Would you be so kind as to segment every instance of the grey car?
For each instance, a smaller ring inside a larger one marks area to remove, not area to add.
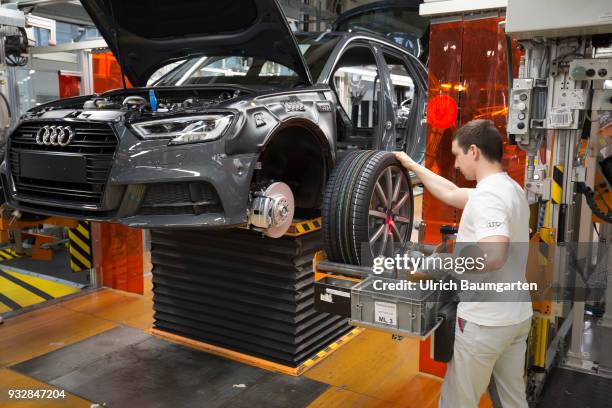
[[[383,37],[370,34],[339,32],[293,34],[276,0],[246,0],[229,2],[86,0],[82,2],[119,61],[124,74],[135,87],[52,102],[29,110],[9,138],[5,160],[0,170],[6,200],[10,206],[26,212],[90,220],[120,222],[133,227],[158,228],[217,228],[248,225],[274,237],[283,235],[294,216],[308,216],[319,212],[326,182],[338,159],[356,149],[405,150],[418,160],[422,159],[427,75],[425,68],[408,50]]]

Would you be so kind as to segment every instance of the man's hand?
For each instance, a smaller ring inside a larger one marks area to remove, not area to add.
[[[464,208],[468,199],[468,189],[464,188],[460,188],[450,181],[435,173],[423,166],[418,164],[405,153],[400,151],[394,153],[396,158],[404,168],[415,173],[426,189],[438,199],[446,204],[459,208]]]
[[[401,163],[403,167],[410,171],[415,171],[415,168],[419,166],[413,159],[404,152],[402,152],[396,151],[398,152],[394,152],[396,159]]]

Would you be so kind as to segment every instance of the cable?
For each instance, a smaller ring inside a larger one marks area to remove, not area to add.
[[[23,53],[27,52],[28,43],[27,34],[26,30],[21,27],[17,29],[19,33],[18,35],[6,35],[4,38],[6,49],[6,57],[7,65],[15,67],[25,66],[28,62],[28,58],[21,55]]]
[[[595,222],[591,223],[593,224],[593,227],[595,231],[597,234],[598,238],[601,238]]]
[[[584,182],[576,183],[577,188],[577,192],[583,194],[585,197],[586,201],[594,215],[608,223],[612,225],[612,212],[608,207],[608,214],[605,213],[598,207],[594,197],[594,193]]]
[[[22,67],[26,65],[27,65],[28,59],[27,57],[21,56],[7,55],[6,57],[7,65],[13,67]]]
[[[10,104],[8,100],[5,95],[1,92],[0,93],[0,97],[4,102],[6,105],[8,113],[9,118],[12,118],[12,114]]]
[[[507,79],[509,92],[512,92],[511,91],[513,87],[513,66],[512,45],[511,38],[507,35],[505,37],[506,43],[506,47],[507,69]]]
[[[538,74],[540,78],[544,78],[548,77],[548,71],[544,76],[543,70],[544,62],[547,60],[548,56],[549,47],[544,42],[544,49],[542,57],[540,61],[539,67]],[[549,67],[547,63],[547,71]]]

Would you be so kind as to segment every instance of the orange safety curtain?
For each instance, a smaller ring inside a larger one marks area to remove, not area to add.
[[[102,275],[103,285],[117,289],[135,293],[143,294],[143,263],[142,230],[130,228],[119,224],[100,224],[101,259],[99,265]],[[93,54],[93,82],[94,92],[101,93],[111,89],[122,88],[121,74],[119,64],[112,53]],[[131,87],[130,83],[126,80],[126,86]]]
[[[431,24],[429,50],[429,84],[428,97],[430,101],[435,97],[441,95],[449,95],[457,101],[459,107],[456,124],[445,130],[437,129],[428,124],[425,164],[427,168],[463,187],[474,187],[475,182],[466,180],[454,167],[454,158],[451,152],[452,137],[458,127],[474,119],[492,119],[505,139],[503,162],[504,170],[520,184],[524,184],[525,153],[517,147],[508,144],[506,130],[508,95],[508,62],[506,56],[506,43],[504,29],[498,24],[505,19],[499,17]],[[434,244],[441,242],[440,226],[445,224],[458,225],[462,211],[450,207],[437,200],[425,190],[423,202],[423,219],[426,225],[426,243]],[[419,360],[420,371],[443,377],[446,370],[446,364],[433,361],[430,357],[430,339],[421,342]],[[521,54],[517,42],[512,42],[513,64],[513,77],[517,76]]]
[[[461,61],[463,26],[462,22],[451,22],[431,25],[429,49],[429,63],[428,98],[431,102],[438,95],[447,95],[459,102],[459,85],[461,81]],[[454,160],[451,151],[452,136],[457,128],[456,124],[444,130],[434,128],[428,123],[426,145],[425,166],[441,176],[451,180],[457,183],[457,175],[453,165]],[[439,229],[441,225],[456,223],[458,219],[454,209],[435,199],[426,189],[423,198],[423,219],[426,224],[426,242],[431,243],[440,241]]]
[[[425,166],[462,187],[474,187],[475,183],[466,180],[454,167],[454,158],[451,152],[452,137],[458,127],[474,119],[492,119],[503,136],[505,141],[503,161],[504,168],[519,184],[523,185],[524,175],[525,153],[517,147],[507,143],[506,126],[508,82],[505,33],[499,24],[504,18],[496,17],[483,19],[432,24],[430,33],[429,82],[428,98],[431,102],[438,95],[449,95],[457,101],[459,107],[456,124],[444,130],[434,128],[428,123]],[[462,211],[447,206],[425,191],[423,202],[423,219],[426,225],[426,242],[432,245],[441,241],[440,226],[445,224],[458,225]],[[521,54],[517,42],[512,42],[513,60],[513,77],[517,76],[519,63]]]
[[[113,89],[123,88],[123,84],[121,80],[121,72],[120,67],[114,55],[111,52],[92,54],[93,85],[95,93],[101,93]],[[133,87],[126,77],[126,86],[129,88]]]
[[[63,74],[60,70],[58,74],[59,80],[59,95],[60,99],[62,99],[81,95],[81,77],[77,75]]]
[[[100,263],[103,285],[109,287],[139,294],[143,294],[143,257],[142,232],[140,229],[130,228],[120,224],[105,223],[100,225],[101,238],[100,236],[102,261]]]

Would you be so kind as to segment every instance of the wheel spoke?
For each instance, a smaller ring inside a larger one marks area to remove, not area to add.
[[[395,222],[398,223],[404,224],[408,224],[410,223],[410,219],[406,217],[400,215],[396,215],[395,218]]]
[[[392,231],[395,236],[396,237],[399,244],[402,245],[403,245],[404,241],[400,233],[400,232],[394,222],[391,225]]]
[[[385,233],[387,225],[386,224],[382,224],[370,238],[369,242],[371,245],[377,240],[380,238],[381,234]]]
[[[369,211],[369,215],[380,219],[386,220],[387,216],[384,212],[381,212],[376,210],[370,209]]]
[[[383,189],[382,188],[380,184],[380,180],[375,184],[375,189],[376,193],[384,208],[387,208],[391,205],[388,202]]]
[[[411,225],[410,212],[405,209],[412,205],[410,201],[410,188],[403,173],[394,165],[386,168],[376,181],[370,202],[370,206],[368,215],[370,247],[374,256],[392,256],[395,251],[395,243],[403,247],[409,238],[403,232]],[[393,217],[393,222],[386,222],[389,216]]]
[[[390,199],[388,200],[388,204],[385,209],[389,209],[392,206],[393,200],[392,201],[393,191],[393,185],[391,168],[389,166],[386,170],[386,186],[387,188],[386,192],[386,196]]]
[[[403,175],[399,174],[398,175],[395,186],[394,185],[393,192],[391,202],[396,202],[398,198],[402,182],[402,176]]]
[[[388,238],[387,227],[386,229],[387,225],[386,224],[382,225],[385,227],[383,234],[382,242],[379,254],[378,255],[378,256],[385,255],[385,251]]]
[[[406,191],[395,205],[392,210],[393,213],[397,213],[402,206],[407,202],[409,198],[409,195]]]

